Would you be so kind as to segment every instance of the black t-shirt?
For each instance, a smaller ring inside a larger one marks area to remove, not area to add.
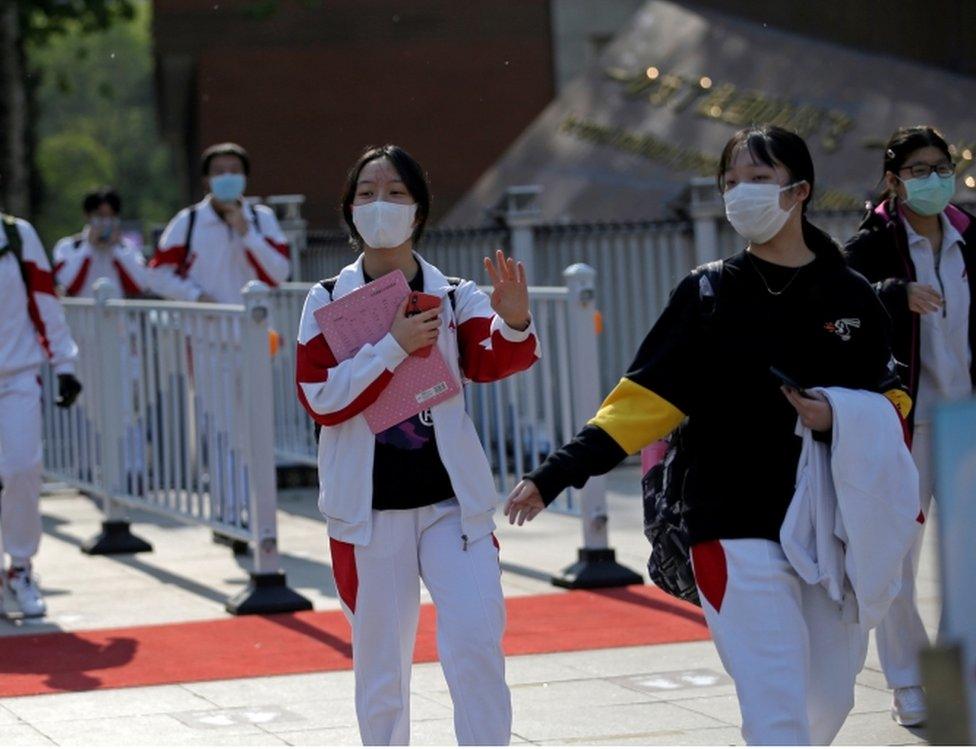
[[[430,410],[426,410],[377,435],[372,473],[373,487],[373,508],[379,510],[402,510],[428,506],[455,496],[449,475],[440,458]],[[420,268],[410,283],[411,290],[423,292],[424,288],[423,272]],[[374,280],[364,273],[366,283]]]
[[[688,417],[689,472],[685,495],[688,501],[686,518],[692,543],[716,539],[763,538],[778,541],[780,527],[794,492],[801,441],[795,434],[797,416],[769,367],[775,367],[805,387],[837,386],[882,392],[898,385],[890,352],[890,322],[876,294],[864,278],[827,252],[799,269],[770,264],[744,252],[724,262],[717,302],[709,322],[703,322],[698,276],[689,275],[676,288],[664,312],[644,340],[626,377],[631,383],[659,396]],[[581,486],[589,476],[605,473],[627,456],[625,451],[603,428],[590,424],[528,477],[535,481],[547,502],[568,485]]]

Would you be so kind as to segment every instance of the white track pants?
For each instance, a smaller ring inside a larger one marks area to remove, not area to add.
[[[699,543],[692,548],[692,560],[705,616],[725,669],[735,683],[742,719],[742,735],[748,744],[777,745],[829,744],[841,727],[854,703],[854,681],[866,658],[868,637],[857,624],[844,622],[840,607],[830,600],[822,586],[809,585],[800,579],[776,542],[759,539],[738,539]]]
[[[332,565],[338,591],[352,628],[356,710],[364,745],[401,745],[409,743],[410,675],[419,614],[421,577],[431,594],[437,613],[437,643],[439,656],[454,705],[454,726],[459,745],[508,745],[512,721],[510,693],[506,683],[502,639],[506,618],[497,548],[491,535],[463,546],[459,503],[450,500],[415,510],[372,511],[372,539],[368,546],[354,546],[331,538]]]
[[[0,376],[0,479],[4,485],[0,497],[0,526],[4,549],[15,563],[25,563],[38,552],[42,530],[39,500],[42,481],[41,391],[36,370],[28,370],[9,376]]]
[[[923,528],[910,555],[906,558],[903,568],[902,587],[892,603],[888,613],[876,631],[878,653],[889,688],[920,686],[922,682],[919,664],[919,653],[930,644],[928,636],[917,608],[915,584],[924,532]],[[927,519],[931,506],[934,484],[931,461],[931,428],[929,424],[917,424],[913,433],[912,454],[919,472],[920,496],[922,512]]]

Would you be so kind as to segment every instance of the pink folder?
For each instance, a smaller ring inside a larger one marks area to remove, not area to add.
[[[364,345],[378,343],[389,331],[399,306],[411,291],[403,273],[396,270],[315,311],[315,318],[337,361],[343,361],[354,356]],[[410,356],[396,368],[392,379],[376,401],[362,412],[373,434],[384,431],[431,407],[447,400],[460,392],[460,385],[436,345],[428,357]]]

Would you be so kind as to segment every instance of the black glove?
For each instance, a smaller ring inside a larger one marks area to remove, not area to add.
[[[58,397],[56,401],[57,406],[63,408],[69,408],[76,400],[82,389],[82,385],[74,375],[69,373],[58,374]]]

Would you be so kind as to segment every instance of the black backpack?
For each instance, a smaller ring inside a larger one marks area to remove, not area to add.
[[[687,421],[668,438],[669,445],[663,458],[642,477],[642,492],[645,534],[652,547],[648,562],[649,577],[655,585],[671,595],[699,606],[701,605],[690,559],[690,548],[684,514],[686,503],[686,485],[690,466]],[[705,330],[711,325],[717,306],[723,262],[719,260],[696,268],[692,275],[698,276],[701,322]]]

